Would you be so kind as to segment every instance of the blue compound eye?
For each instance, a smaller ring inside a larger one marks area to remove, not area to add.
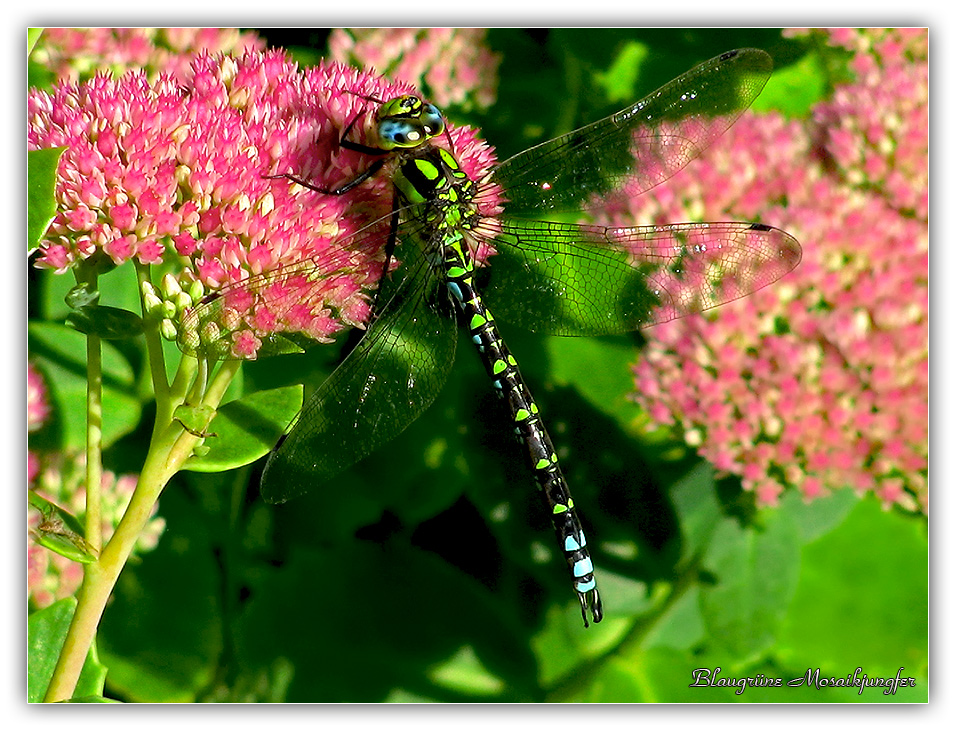
[[[431,104],[424,104],[422,112],[420,116],[421,122],[426,132],[431,136],[435,136],[443,133],[445,128],[444,119],[438,108]]]
[[[422,144],[428,138],[418,121],[387,119],[379,123],[378,130],[381,145],[383,149],[404,148],[413,148]]]

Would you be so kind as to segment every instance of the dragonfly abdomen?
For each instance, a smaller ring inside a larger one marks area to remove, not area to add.
[[[526,458],[547,504],[552,525],[569,568],[575,590],[578,594],[586,627],[588,623],[586,612],[590,607],[593,622],[601,621],[602,608],[586,539],[566,481],[561,471],[554,448],[540,415],[539,409],[523,379],[517,364],[500,335],[492,315],[473,286],[473,266],[470,254],[462,240],[450,238],[445,244],[443,257],[447,285],[467,324],[472,340],[480,355],[497,393],[507,403],[513,422],[516,436],[526,449]]]

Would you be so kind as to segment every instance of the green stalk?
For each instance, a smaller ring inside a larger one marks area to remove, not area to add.
[[[171,424],[162,433],[160,438],[152,443],[129,506],[115,532],[100,554],[97,561],[85,566],[84,578],[77,596],[77,607],[44,701],[60,701],[71,698],[108,598],[139,536],[150,518],[153,507],[165,485],[190,455],[198,439],[177,425]]]
[[[102,377],[101,344],[99,336],[91,335],[87,337],[87,414],[86,455],[86,488],[85,539],[92,548],[98,552],[102,544],[101,499],[102,477]]]
[[[205,382],[208,368],[199,369],[195,359],[184,358],[171,390],[167,384],[158,332],[154,324],[146,327],[147,343],[151,371],[157,396],[157,416],[149,449],[131,501],[116,530],[95,561],[85,566],[84,577],[77,595],[77,607],[44,700],[50,702],[66,700],[72,696],[110,594],[138,539],[151,517],[153,508],[167,482],[185,464],[201,438],[185,429],[171,416],[199,375]],[[100,339],[91,337],[88,342],[88,386],[87,539],[99,547],[101,469],[100,464],[102,407],[101,396]],[[192,394],[206,406],[217,408],[241,364],[235,361],[224,363],[206,388]]]

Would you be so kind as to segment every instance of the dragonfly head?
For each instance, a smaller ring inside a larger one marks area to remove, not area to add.
[[[388,101],[381,105],[377,113],[377,128],[380,148],[384,150],[411,149],[418,147],[435,137],[444,133],[446,129],[444,120],[438,108],[414,95],[405,95]]]

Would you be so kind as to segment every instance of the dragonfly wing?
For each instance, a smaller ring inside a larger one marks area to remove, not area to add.
[[[562,335],[594,335],[627,332],[705,310],[744,296],[770,284],[795,268],[801,260],[801,247],[792,236],[771,226],[745,223],[694,223],[636,227],[608,227],[514,220],[505,217],[494,243],[498,253],[492,260],[490,279],[483,294],[493,312],[503,320],[516,323],[532,331]]]
[[[523,216],[548,211],[577,211],[628,183],[628,195],[638,195],[670,177],[703,151],[732,124],[760,93],[771,73],[772,63],[769,54],[757,49],[741,49],[723,54],[692,69],[631,106],[611,116],[526,150],[501,163],[494,171],[493,180],[501,186],[508,201],[506,213]]]
[[[388,235],[391,214],[371,222],[346,243],[323,248],[309,257],[226,285],[183,312],[177,335],[177,346],[186,354],[212,360],[248,360],[303,350],[297,344],[332,341],[330,334],[349,326],[362,326],[368,316],[369,306],[366,290],[374,287],[382,271],[382,243]]]
[[[447,292],[417,243],[411,241],[399,247],[406,259],[392,275],[391,283],[383,290],[385,305],[358,345],[311,397],[291,432],[269,458],[261,482],[261,493],[267,502],[278,504],[316,487],[401,433],[429,406],[444,383],[454,359],[457,327]]]

